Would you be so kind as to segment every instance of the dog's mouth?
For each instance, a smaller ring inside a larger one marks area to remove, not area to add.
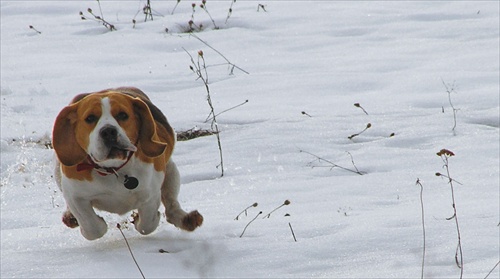
[[[91,157],[96,163],[105,165],[118,163],[120,161],[124,161],[128,160],[132,153],[133,153],[138,150],[137,149],[134,145],[128,145],[124,146],[122,145],[116,144],[107,148],[107,152],[101,153],[102,155],[107,154],[104,156],[95,156],[98,154],[92,154]]]
[[[112,147],[109,152],[107,156],[107,159],[112,159],[125,160],[128,158],[129,152],[133,152],[128,150],[127,150],[116,147]]]
[[[123,144],[117,143],[110,146],[109,151],[107,157],[107,159],[123,160],[126,160],[130,154],[130,152],[134,152],[138,150],[137,149],[135,145],[129,144]]]

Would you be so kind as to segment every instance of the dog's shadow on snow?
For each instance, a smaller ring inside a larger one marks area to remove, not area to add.
[[[102,255],[101,259],[121,257],[130,257],[128,246],[144,269],[148,269],[152,273],[152,268],[157,269],[161,268],[169,261],[180,262],[185,269],[195,273],[199,277],[211,277],[215,276],[214,271],[218,257],[225,249],[222,245],[214,244],[206,240],[192,237],[183,232],[173,232],[160,229],[151,235],[143,236],[136,232],[132,227],[124,231],[127,242],[119,231],[111,229],[103,238],[96,241],[88,242],[83,249],[89,253],[93,253]]]

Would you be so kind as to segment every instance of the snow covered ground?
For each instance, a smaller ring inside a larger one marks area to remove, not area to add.
[[[102,213],[110,227],[104,238],[87,242],[77,229],[67,229],[60,220],[66,205],[52,178],[53,150],[46,148],[57,113],[78,93],[126,85],[142,88],[163,111],[177,132],[193,128],[210,129],[210,123],[203,123],[209,113],[204,86],[190,70],[189,53],[195,57],[203,49],[215,108],[217,113],[248,100],[247,104],[218,116],[226,175],[220,178],[217,142],[213,136],[178,142],[174,156],[182,174],[181,203],[186,210],[198,209],[205,217],[204,225],[193,233],[181,232],[163,220],[155,233],[144,237],[128,226],[123,230],[145,277],[255,277],[420,278],[423,246],[423,235],[418,180],[422,183],[426,235],[424,277],[459,278],[460,270],[454,262],[458,236],[454,220],[450,189],[446,179],[434,176],[445,169],[437,152],[445,147],[456,154],[448,162],[454,186],[466,278],[484,278],[499,260],[499,168],[499,104],[500,80],[499,1],[236,1],[230,18],[225,22],[231,1],[207,1],[206,6],[218,27],[216,31],[208,14],[197,6],[194,13],[194,24],[204,26],[196,35],[249,74],[235,69],[232,76],[224,58],[199,40],[184,33],[192,16],[191,1],[181,1],[172,15],[176,1],[151,1],[155,20],[145,22],[141,10],[146,1],[100,1],[104,18],[118,29],[111,32],[93,20],[80,20],[79,11],[88,16],[87,7],[99,14],[97,1],[1,1],[1,277],[94,277],[141,277],[116,224],[125,222],[128,217]],[[309,152],[351,170],[357,167],[364,175],[333,167],[300,150]],[[235,221],[236,214],[255,202],[259,205]],[[263,214],[240,237],[245,225],[262,210]],[[261,218],[286,200],[292,201],[265,219]],[[456,129],[448,93],[456,110]],[[353,139],[347,137],[363,130],[370,123],[371,127]],[[499,278],[499,266],[488,277]]]

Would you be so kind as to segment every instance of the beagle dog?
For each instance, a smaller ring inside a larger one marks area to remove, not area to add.
[[[78,94],[58,115],[54,124],[52,142],[56,155],[55,179],[67,203],[67,210],[63,213],[62,220],[65,225],[71,228],[80,227],[81,234],[88,240],[98,239],[106,233],[108,227],[104,219],[96,214],[93,208],[122,215],[134,209],[133,222],[136,230],[145,235],[152,233],[158,226],[160,218],[160,201],[164,206],[167,221],[179,228],[188,231],[193,231],[203,223],[203,217],[198,211],[186,212],[181,208],[177,199],[180,186],[179,172],[171,157],[176,140],[175,133],[163,114],[140,89],[130,87],[122,87],[91,93]]]

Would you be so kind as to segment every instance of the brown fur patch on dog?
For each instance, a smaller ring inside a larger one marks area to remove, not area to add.
[[[75,228],[79,226],[79,225],[77,220],[70,211],[67,211],[63,214],[62,218],[62,222],[67,226],[70,228]]]
[[[203,216],[196,210],[191,212],[183,218],[182,222],[182,226],[184,230],[189,231],[193,231],[198,227],[202,225],[203,221]]]

